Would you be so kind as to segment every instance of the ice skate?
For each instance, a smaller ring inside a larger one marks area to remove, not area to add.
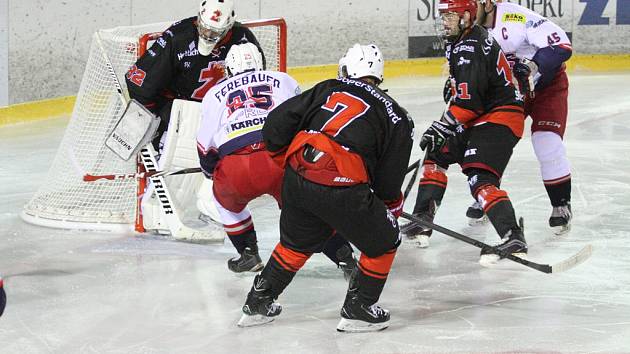
[[[485,214],[481,205],[479,202],[475,201],[466,211],[466,215],[468,218],[468,222],[469,226],[477,226],[486,224],[489,220],[486,214]]]
[[[237,324],[240,327],[247,327],[256,326],[268,323],[274,320],[282,311],[282,306],[276,302],[274,297],[271,292],[270,283],[259,275],[256,275],[253,286],[249,293],[245,304],[242,308],[243,314]]]
[[[246,247],[239,257],[228,260],[228,269],[236,273],[247,272],[257,272],[263,269],[264,265],[258,253],[257,249],[253,249],[249,247]]]
[[[549,224],[553,231],[557,235],[562,235],[567,233],[570,231],[571,225],[572,213],[570,204],[565,205],[557,207],[553,207],[551,216],[549,220]]]
[[[524,235],[523,219],[519,220],[519,226],[507,232],[501,239],[501,243],[491,248],[484,248],[481,250],[479,263],[483,266],[490,266],[497,263],[502,257],[496,254],[492,253],[492,250],[496,250],[506,252],[518,257],[524,258],[526,255],[528,250]]]
[[[384,330],[389,326],[390,315],[388,310],[382,308],[376,304],[368,305],[361,302],[356,292],[354,293],[349,293],[340,312],[342,318],[338,324],[337,331],[342,332],[370,332]]]
[[[400,230],[404,237],[405,236],[407,240],[415,245],[420,248],[425,248],[429,247],[429,239],[431,235],[433,230],[429,228],[424,227],[413,221],[410,222],[401,226]],[[435,201],[431,201],[430,206],[428,210],[423,212],[415,213],[413,215],[423,219],[430,222],[433,222],[438,206]]]

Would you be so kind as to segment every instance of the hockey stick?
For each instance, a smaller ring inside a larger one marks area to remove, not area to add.
[[[153,185],[162,211],[172,235],[175,239],[188,241],[223,242],[225,235],[223,229],[218,229],[212,230],[207,228],[200,230],[195,229],[188,226],[183,223],[177,214],[178,212],[175,205],[171,201],[173,200],[170,195],[165,183],[164,176],[154,176],[149,178]],[[140,153],[141,160],[147,172],[158,172],[157,167],[157,161],[151,144],[147,144],[147,146],[143,147]]]
[[[420,166],[419,162],[421,161],[419,160],[413,164],[408,168],[408,173],[412,168],[414,171],[403,194],[403,202],[406,200],[412,189],[415,183],[419,170]]]
[[[411,164],[407,169],[407,174],[415,169],[417,170],[419,167],[422,160],[422,158]]]
[[[589,244],[583,247],[579,252],[564,260],[553,265],[536,263],[496,249],[489,245],[477,240],[448,229],[413,215],[404,212],[400,215],[406,219],[449,236],[473,245],[479,248],[488,250],[504,258],[508,259],[544,273],[559,273],[573,268],[587,260],[592,255],[592,245]]]
[[[198,166],[194,168],[187,168],[179,170],[173,171],[162,171],[144,172],[132,174],[117,174],[99,175],[85,174],[83,177],[83,181],[90,182],[96,181],[101,179],[110,180],[130,179],[155,177],[187,174],[194,173],[198,173],[202,171]]]

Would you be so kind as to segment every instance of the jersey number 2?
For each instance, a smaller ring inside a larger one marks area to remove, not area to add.
[[[360,117],[367,112],[370,107],[366,102],[359,98],[346,92],[334,92],[329,96],[327,102],[320,107],[335,114],[325,123],[321,129],[321,131],[333,137],[339,134],[341,130],[350,124],[355,119]]]

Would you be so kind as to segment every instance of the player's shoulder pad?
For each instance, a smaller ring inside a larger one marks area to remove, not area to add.
[[[157,40],[168,41],[187,40],[187,39],[196,37],[196,31],[195,26],[196,16],[178,21],[174,23],[162,33],[162,36]]]

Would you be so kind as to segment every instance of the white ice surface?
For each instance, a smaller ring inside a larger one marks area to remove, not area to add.
[[[383,332],[368,334],[345,334],[334,331],[347,286],[341,274],[323,255],[314,255],[279,299],[285,310],[275,322],[258,328],[243,329],[235,327],[253,276],[230,274],[224,262],[235,254],[229,244],[209,246],[180,243],[161,237],[55,230],[25,224],[18,216],[23,205],[43,182],[67,122],[62,119],[0,127],[0,271],[4,276],[9,299],[5,314],[0,320],[0,353],[303,353],[546,352],[613,353],[630,352],[630,100],[629,75],[577,75],[571,75],[570,114],[566,140],[573,171],[573,228],[569,236],[555,237],[547,226],[550,209],[528,133],[517,147],[503,181],[519,215],[525,217],[531,259],[543,263],[556,263],[591,242],[595,253],[585,264],[565,273],[550,276],[504,260],[495,270],[479,267],[477,248],[436,233],[428,249],[421,250],[404,243],[400,248],[380,303],[392,311],[391,327]],[[441,112],[442,78],[407,78],[386,81],[384,86],[415,117],[417,137]],[[490,242],[496,236],[490,227],[473,228],[466,226],[465,211],[471,200],[464,177],[454,165],[449,172],[449,187],[435,223]],[[263,257],[266,261],[278,238],[278,212],[271,199],[259,199],[252,206]],[[415,189],[405,207],[409,212],[415,199]],[[412,161],[419,159],[421,151],[415,146]]]

